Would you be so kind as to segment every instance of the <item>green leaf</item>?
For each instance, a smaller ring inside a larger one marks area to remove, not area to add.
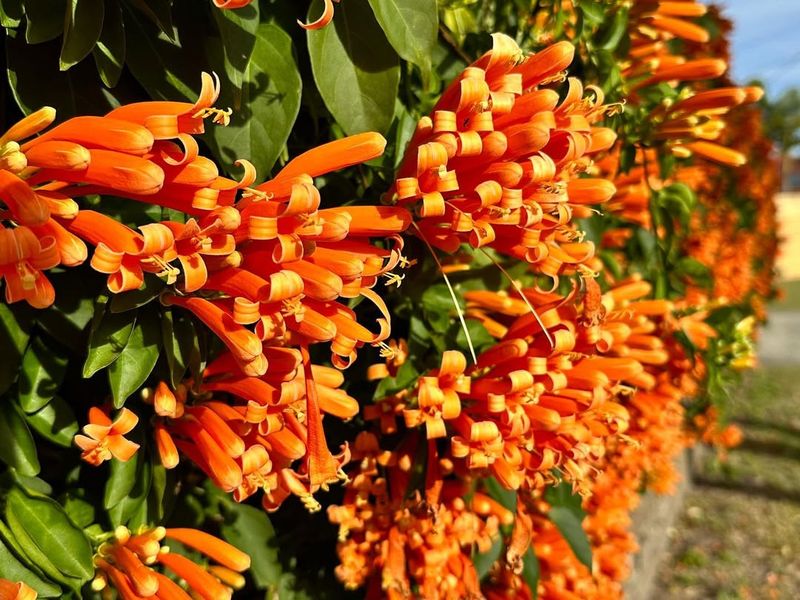
[[[523,557],[523,569],[521,575],[522,578],[528,586],[534,600],[538,597],[538,584],[540,576],[540,566],[539,561],[532,547],[530,547]]]
[[[248,157],[262,177],[267,175],[284,147],[299,112],[302,84],[290,36],[274,23],[263,23],[256,30],[257,37],[249,61],[242,72],[240,86],[226,86],[220,104],[236,108],[228,127],[216,127],[210,130],[210,140],[222,162],[231,164],[240,157]],[[243,30],[238,35],[242,38],[253,37],[249,32]],[[215,11],[228,14],[233,11]],[[226,41],[226,53],[230,46]]]
[[[159,320],[154,311],[142,311],[124,349],[117,359],[108,368],[109,379],[115,407],[119,408],[123,406],[128,397],[140,388],[152,371],[158,359],[161,336]]]
[[[176,101],[183,100],[194,102],[199,92],[200,80],[199,67],[205,62],[198,60],[193,65],[194,53],[187,51],[170,39],[178,36],[171,25],[165,30],[166,24],[159,18],[161,30],[144,21],[139,14],[123,4],[125,11],[126,55],[126,64],[134,76],[153,99]]]
[[[106,0],[102,31],[98,40],[92,51],[96,66],[101,79],[106,87],[112,88],[118,83],[125,61],[126,49],[125,30],[121,5],[113,0]]]
[[[591,571],[592,569],[592,559],[590,542],[582,526],[581,521],[570,508],[563,506],[553,506],[548,513],[548,517],[556,526],[561,534],[567,542],[578,560],[583,564]]]
[[[436,0],[369,0],[374,14],[389,41],[401,58],[418,66],[425,73],[429,73],[431,66],[431,58],[438,38],[438,12]]]
[[[601,2],[597,2],[597,0],[578,0],[578,5],[580,8],[586,21],[595,25],[602,23],[606,13],[606,6]]]
[[[0,539],[0,578],[15,582],[23,582],[32,588],[37,592],[39,597],[46,598],[61,597],[61,588],[52,583],[41,578],[24,565],[18,559],[4,543]]]
[[[141,452],[137,452],[132,458],[125,462],[116,459],[111,461],[110,472],[109,476],[106,482],[103,504],[104,508],[109,509],[114,507],[124,500],[131,492],[136,484],[138,475],[139,465],[142,456]]]
[[[473,13],[466,7],[453,7],[444,9],[442,12],[443,21],[445,25],[454,35],[459,44],[463,43],[464,39],[468,33],[477,33],[479,29]]]
[[[34,45],[27,44],[21,32],[10,29],[6,37],[6,56],[8,72],[8,80],[16,103],[25,114],[29,114],[43,106],[51,106],[57,110],[59,122],[80,114],[103,114],[120,104],[119,100],[103,87],[96,84],[97,76],[95,67],[87,61],[78,64],[67,71],[59,71],[59,47],[57,41]],[[33,63],[37,66],[35,76],[31,78],[30,67]],[[122,93],[121,89],[114,93]]]
[[[251,506],[226,501],[224,505],[225,522],[221,525],[220,530],[224,539],[236,547],[250,555],[251,559],[251,567],[250,572],[257,587],[263,589],[278,585],[282,573],[282,569],[278,557],[278,546],[275,539],[275,532],[268,516],[264,511]]]
[[[144,281],[141,287],[138,289],[116,294],[112,298],[110,304],[110,311],[113,313],[120,313],[141,307],[149,303],[158,297],[161,292],[165,289],[166,285],[163,281],[154,275],[150,274],[145,274]]]
[[[683,274],[700,279],[708,279],[711,275],[711,269],[696,259],[691,257],[682,257],[675,266],[676,270],[679,274]]]
[[[154,522],[161,522],[171,508],[175,498],[175,484],[173,472],[164,468],[161,464],[151,464],[151,483],[146,502],[148,520]]]
[[[509,490],[505,488],[493,477],[485,477],[482,481],[489,496],[498,502],[504,507],[510,511],[516,514],[517,508],[517,492],[514,490]]]
[[[38,495],[47,496],[52,495],[53,491],[52,487],[47,482],[40,478],[35,476],[30,477],[22,475],[17,472],[12,473],[14,481],[26,492],[34,496]]]
[[[73,438],[78,432],[79,426],[71,405],[59,396],[55,396],[48,404],[36,413],[24,415],[28,425],[43,437],[56,444],[65,447],[71,447]]]
[[[479,579],[483,579],[489,572],[491,567],[500,557],[504,546],[502,538],[498,537],[487,551],[482,553],[476,553],[473,557],[473,561]]]
[[[95,522],[95,509],[93,505],[82,498],[69,494],[64,497],[62,502],[65,512],[73,523],[79,527],[86,528]]]
[[[172,0],[130,0],[130,3],[139,10],[143,14],[164,33],[170,36],[174,36],[172,20]]]
[[[92,547],[83,532],[71,522],[61,506],[49,498],[30,497],[16,488],[12,488],[7,495],[6,504],[6,515],[13,532],[18,533],[8,517],[11,515],[18,527],[22,527],[29,538],[35,543],[37,548],[46,553],[47,559],[63,574],[87,582],[94,574],[94,567],[92,561]]]
[[[108,301],[107,297],[101,296],[96,303],[96,314],[92,324],[87,358],[83,368],[83,377],[88,378],[98,371],[109,366],[117,360],[128,343],[134,329],[136,314],[116,313],[105,310]]]
[[[24,14],[24,9],[22,0],[0,0],[0,26],[8,28],[13,28],[18,26]]]
[[[620,7],[615,14],[613,20],[610,25],[606,30],[599,38],[598,47],[609,52],[615,50],[620,43],[627,30],[628,24],[628,10]]]
[[[367,131],[387,132],[391,122],[398,89],[400,73],[398,56],[387,40],[369,7],[367,0],[349,0],[337,8],[334,23],[319,30],[307,32],[309,51],[314,79],[325,104],[336,120],[349,135]],[[322,0],[315,0],[309,10],[309,15],[321,14]]]
[[[47,346],[40,338],[35,338],[28,347],[23,358],[18,386],[20,407],[27,413],[37,412],[52,400],[65,376],[68,359],[52,348]]]
[[[129,495],[125,497],[118,503],[107,511],[110,519],[114,526],[133,524],[134,526],[143,523],[130,523],[131,519],[141,510],[149,492],[152,481],[152,467],[150,461],[142,460],[136,472],[136,477],[135,484]]]
[[[64,16],[67,4],[67,0],[24,0],[26,23],[25,40],[30,44],[36,44],[52,40],[61,35],[64,29]]]
[[[6,392],[16,379],[23,356],[29,340],[31,323],[30,312],[22,311],[17,308],[13,309],[4,302],[0,302],[0,348],[2,348],[2,360],[0,360],[0,395]]]
[[[447,285],[443,283],[438,283],[431,286],[426,289],[421,298],[422,311],[424,316],[429,323],[433,331],[441,333],[446,332],[456,314],[456,310]]]
[[[419,374],[411,361],[407,361],[401,365],[397,372],[395,377],[386,377],[380,380],[376,388],[373,398],[377,400],[411,387],[417,381]]]
[[[196,339],[194,326],[189,318],[179,312],[174,312],[169,309],[161,311],[161,319],[162,341],[165,355],[170,371],[170,379],[172,386],[176,387],[182,381],[188,365]]]
[[[230,105],[237,111],[241,106],[241,91],[243,87],[244,75],[250,61],[256,41],[256,34],[259,27],[259,3],[253,3],[236,10],[215,10],[211,12],[218,26],[224,48],[225,72],[236,90],[238,103]]]
[[[458,349],[465,353],[469,351],[469,347],[467,339],[467,333],[469,333],[469,337],[475,349],[478,353],[484,349],[495,344],[495,340],[481,322],[473,319],[466,319],[466,333],[459,320],[455,324],[457,332],[455,340],[455,344]]]
[[[545,490],[544,499],[552,506],[556,506],[565,508],[571,511],[576,517],[581,522],[586,515],[582,507],[582,499],[580,495],[573,493],[572,486],[566,481],[562,480],[556,485],[548,486]]]
[[[60,60],[60,68],[63,72],[76,64],[88,55],[92,50],[99,38],[103,27],[104,13],[104,0],[68,0],[65,20],[64,31]]]
[[[0,460],[26,476],[33,476],[39,474],[40,466],[34,440],[17,406],[8,398],[0,398]]]

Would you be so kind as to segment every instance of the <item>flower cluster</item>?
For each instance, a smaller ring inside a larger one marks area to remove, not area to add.
[[[349,590],[364,588],[367,598],[620,598],[636,543],[630,521],[643,489],[669,494],[678,482],[673,459],[697,440],[725,449],[742,441],[714,395],[727,373],[754,365],[754,331],[770,295],[777,242],[774,197],[777,181],[755,103],[763,92],[728,80],[727,21],[695,0],[607,3],[601,8],[564,0],[557,16],[550,5],[514,9],[515,37],[495,32],[490,48],[432,97],[440,75],[423,55],[402,76],[407,86],[420,74],[425,90],[395,102],[396,125],[384,136],[344,122],[331,127],[333,140],[296,155],[293,137],[266,182],[243,156],[237,182],[204,155],[206,124],[230,126],[233,111],[217,108],[221,83],[205,73],[197,102],[150,101],[122,104],[101,116],[78,116],[57,124],[52,107],[32,112],[0,136],[0,278],[6,287],[0,322],[22,374],[0,382],[16,403],[0,419],[19,434],[6,486],[51,513],[54,534],[35,523],[27,532],[12,503],[4,519],[24,543],[9,543],[9,557],[46,561],[34,537],[73,536],[75,560],[0,573],[0,598],[26,600],[84,586],[109,598],[224,598],[263,592],[264,568],[247,581],[251,559],[269,560],[273,540],[228,537],[235,515],[274,520],[282,541],[294,535],[281,520],[296,504],[337,530],[335,577]],[[38,333],[77,329],[91,337],[83,378],[90,379],[87,424],[57,430],[56,422],[78,402],[74,376],[55,356],[52,368],[37,356]],[[56,483],[35,479],[40,464],[26,456],[28,424],[53,442],[78,446],[84,465]],[[62,279],[95,278],[102,291],[94,309],[59,306]],[[311,54],[335,52],[350,26],[309,35]],[[200,529],[177,527],[165,507],[173,501],[195,513],[176,519],[182,525],[210,524],[248,553]],[[288,113],[278,80],[241,82],[237,104],[263,84]],[[469,9],[440,2],[446,43],[459,45],[449,30]],[[322,16],[302,28],[316,31],[332,22],[335,0],[324,0]],[[380,9],[374,6],[375,30],[397,44]],[[252,8],[214,16],[235,23],[259,12]],[[89,502],[99,491],[108,517],[105,526]],[[218,9],[243,9],[250,0],[213,0]],[[74,483],[110,471],[105,488]],[[143,208],[131,221],[110,207],[120,204]],[[151,315],[165,323],[162,337],[141,325]],[[234,59],[225,47],[226,73],[242,78]],[[63,486],[62,503],[39,497]],[[147,354],[150,368],[124,370]],[[92,376],[108,367],[108,387]],[[320,103],[313,97],[306,108],[316,118]],[[273,592],[288,583],[281,577],[267,584]],[[408,294],[391,290],[405,278]]]

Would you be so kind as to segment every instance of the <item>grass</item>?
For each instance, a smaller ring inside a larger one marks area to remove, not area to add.
[[[749,600],[753,599],[792,600],[800,596],[800,490],[800,367],[766,367],[749,375],[733,395],[731,415],[745,430],[745,443],[731,451],[727,462],[721,463],[712,455],[695,462],[695,477],[700,483],[688,494],[681,521],[673,531],[669,557],[662,566],[659,576],[659,597],[668,600]]]

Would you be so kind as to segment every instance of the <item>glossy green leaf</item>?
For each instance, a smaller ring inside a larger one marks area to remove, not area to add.
[[[51,496],[53,492],[52,486],[42,479],[36,476],[25,476],[17,472],[12,473],[15,483],[18,485],[27,493],[34,495]]]
[[[59,46],[56,40],[41,44],[29,45],[20,31],[10,30],[6,37],[6,56],[8,72],[8,79],[15,101],[24,113],[28,114],[44,106],[51,106],[57,110],[58,120],[62,121],[79,114],[103,114],[120,104],[116,94],[123,94],[122,90],[115,90],[115,96],[102,87],[97,85],[97,73],[94,65],[85,60],[64,72],[59,69]],[[31,76],[30,65],[36,65],[35,76]]]
[[[147,310],[141,312],[125,347],[117,359],[108,368],[109,379],[115,407],[119,408],[124,404],[128,397],[140,388],[152,371],[158,359],[161,338],[160,323],[155,311]]]
[[[61,596],[61,588],[54,584],[40,577],[20,561],[8,547],[0,539],[0,578],[15,582],[22,581],[37,592],[39,597],[44,598],[52,598]]]
[[[39,474],[40,466],[34,440],[17,405],[7,398],[0,398],[0,460],[26,476],[33,476]]]
[[[483,579],[488,574],[491,567],[501,556],[504,546],[502,538],[498,537],[493,543],[491,547],[485,552],[473,554],[473,561],[479,579]]]
[[[104,12],[104,0],[68,0],[60,60],[60,70],[67,70],[87,56],[92,50],[100,36],[103,28]]]
[[[25,10],[26,26],[25,39],[30,44],[37,44],[55,39],[61,35],[64,29],[64,17],[68,0],[23,0]]]
[[[62,504],[66,513],[72,522],[79,527],[86,528],[95,522],[95,510],[93,504],[79,497],[69,494],[62,499]]]
[[[154,99],[176,101],[184,100],[194,102],[200,92],[200,66],[205,63],[192,52],[184,49],[169,38],[178,36],[170,24],[169,34],[147,22],[141,13],[124,5],[126,44],[126,64],[136,79]],[[160,27],[164,27],[163,22],[159,19]]]
[[[148,520],[152,522],[161,522],[171,509],[175,499],[175,486],[174,471],[165,469],[161,464],[151,464],[151,483],[146,502],[147,516]]]
[[[59,396],[55,396],[46,406],[34,413],[25,415],[28,425],[41,436],[58,445],[71,448],[74,435],[78,433],[79,426],[71,405]]]
[[[456,317],[456,308],[449,290],[445,283],[439,283],[429,286],[422,295],[421,301],[422,311],[425,318],[429,323],[434,332],[444,333],[451,325],[452,319]]]
[[[225,508],[224,513],[225,521],[220,528],[221,534],[226,541],[250,555],[251,559],[251,565],[250,573],[257,586],[262,589],[277,585],[282,574],[282,570],[278,557],[277,545],[275,541],[275,532],[268,516],[264,511],[248,505],[225,502]]]
[[[267,176],[286,143],[299,111],[302,86],[298,65],[295,60],[292,41],[288,34],[274,23],[263,23],[258,28],[251,56],[243,71],[240,86],[225,87],[220,103],[235,108],[228,127],[214,127],[210,132],[210,140],[223,163],[231,164],[240,157],[247,157],[254,165],[262,178]],[[240,37],[253,36],[247,30],[241,30]]]
[[[259,25],[259,4],[255,2],[236,10],[212,10],[212,15],[218,26],[224,50],[225,72],[234,88],[231,92],[239,92],[236,95],[237,103],[231,105],[237,112],[242,105],[242,98],[241,93],[245,76],[256,42]]]
[[[374,395],[375,400],[381,399],[405,389],[409,388],[415,384],[419,377],[419,373],[415,367],[412,361],[408,361],[401,365],[398,370],[395,377],[386,377],[380,380],[376,388]]]
[[[538,597],[538,584],[540,577],[540,566],[539,561],[532,547],[529,547],[523,558],[523,569],[521,575],[522,578],[528,586],[534,600]]]
[[[170,36],[174,36],[172,20],[172,0],[129,0],[131,5],[133,6],[143,15],[160,29],[160,31]]]
[[[337,8],[333,23],[319,30],[307,32],[309,51],[314,78],[325,104],[336,120],[349,135],[367,131],[387,132],[392,119],[400,74],[398,56],[386,38],[366,0],[349,0]],[[309,16],[321,14],[322,0],[315,0],[309,10]]]
[[[95,304],[94,299],[99,291],[99,278],[87,277],[85,272],[72,270],[47,275],[56,289],[56,300],[50,308],[36,313],[37,325],[61,345],[65,346],[76,354],[83,355],[86,351],[86,344],[89,332],[85,331],[95,312]]]
[[[113,313],[106,309],[108,299],[102,296],[95,305],[96,314],[92,324],[87,358],[83,368],[83,377],[88,378],[98,371],[109,366],[117,360],[128,343],[134,329],[136,313]]]
[[[553,506],[548,513],[548,517],[556,526],[561,534],[567,542],[577,559],[591,571],[592,567],[592,559],[590,542],[582,526],[581,521],[571,509],[564,506]]]
[[[429,72],[431,67],[431,59],[438,36],[438,10],[436,0],[368,0],[378,22],[381,26],[389,41],[400,57],[420,67],[424,73]]]
[[[146,520],[146,500],[152,484],[152,463],[142,455],[142,449],[137,454],[138,459],[135,464],[135,478],[129,492],[107,511],[113,526],[124,525],[130,525],[135,527],[141,524]],[[138,515],[137,522],[131,522],[135,515]]]
[[[170,371],[170,381],[174,388],[182,381],[187,369],[194,344],[196,340],[195,328],[190,319],[179,311],[174,312],[170,309],[162,310],[161,319],[162,341],[165,355]]]
[[[595,0],[578,0],[578,5],[585,19],[591,24],[596,25],[603,22],[606,12],[606,6],[602,3]]]
[[[31,312],[24,309],[20,310],[21,305],[16,305],[14,308],[0,301],[0,347],[3,353],[3,357],[0,361],[0,395],[6,392],[18,377],[19,368],[30,337],[31,319]]]
[[[51,499],[29,496],[16,488],[11,488],[6,499],[6,516],[13,515],[17,523],[41,551],[46,552],[48,559],[62,574],[87,581],[94,575],[94,567],[92,561],[92,547],[83,532],[71,522],[61,506]],[[9,520],[12,531],[17,532]]]
[[[23,0],[0,0],[0,26],[8,28],[13,28],[18,26],[24,14]]]
[[[552,506],[556,506],[565,508],[569,510],[575,515],[578,520],[582,521],[585,516],[585,512],[582,507],[582,499],[580,495],[573,492],[572,486],[569,482],[562,480],[556,485],[547,486],[544,496],[546,501]]]
[[[106,482],[104,494],[103,506],[107,509],[113,508],[129,495],[136,483],[139,466],[142,456],[141,452],[137,452],[132,458],[124,462],[114,459],[111,463],[109,476]]]
[[[493,477],[487,477],[482,480],[488,495],[510,511],[516,514],[517,508],[517,492],[514,490],[509,490],[505,488]]]
[[[458,42],[461,44],[468,33],[476,33],[478,30],[478,25],[472,12],[469,8],[457,6],[455,7],[447,8],[443,10],[442,15],[443,21],[445,25],[453,34]]]
[[[45,344],[41,338],[35,338],[28,347],[23,358],[18,386],[20,407],[27,413],[33,413],[38,411],[49,403],[55,395],[66,373],[68,359],[52,347]]]
[[[141,307],[155,300],[167,285],[160,279],[154,275],[150,274],[146,274],[142,286],[138,289],[120,293],[113,296],[110,303],[110,312],[115,313],[124,312]]]
[[[116,0],[106,0],[102,31],[92,52],[98,72],[104,84],[110,88],[115,86],[119,80],[125,62],[126,50],[126,45],[123,15],[121,6]]]

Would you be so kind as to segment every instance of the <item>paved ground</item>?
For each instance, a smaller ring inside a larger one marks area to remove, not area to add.
[[[759,358],[764,365],[780,365],[791,364],[800,365],[800,312],[779,312],[775,311],[770,313],[768,324],[762,331],[759,343]]]
[[[743,445],[731,452],[727,462],[722,463],[709,454],[694,457],[694,487],[687,496],[680,522],[670,533],[670,554],[660,567],[657,595],[652,600],[800,600],[800,312],[772,313],[770,326],[763,332],[760,348],[761,367],[749,375],[732,394],[732,417],[745,431]]]

